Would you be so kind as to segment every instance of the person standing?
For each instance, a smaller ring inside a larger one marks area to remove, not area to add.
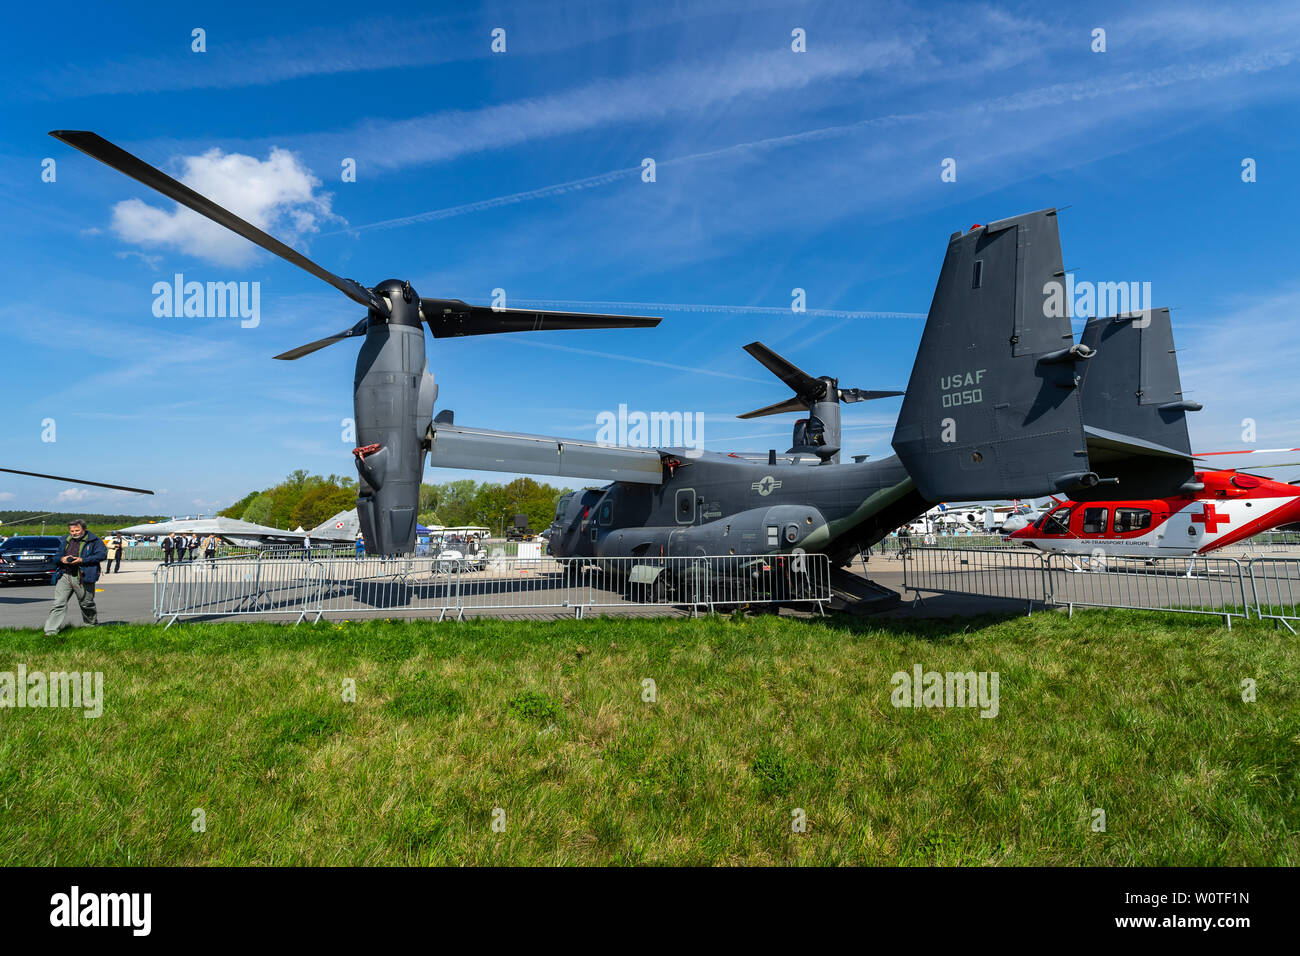
[[[217,540],[215,535],[209,534],[203,541],[204,558],[209,562],[215,559],[217,547]]]
[[[78,519],[68,523],[68,535],[63,542],[63,550],[56,570],[54,604],[44,624],[46,636],[56,636],[65,625],[67,604],[74,595],[77,599],[86,626],[97,626],[97,610],[95,602],[95,582],[99,579],[101,565],[108,556],[103,541],[87,530],[84,520]]]
[[[164,565],[169,565],[172,563],[175,544],[172,534],[170,532],[162,538],[160,542],[163,551]]]
[[[365,546],[363,536],[359,534],[357,537],[355,545],[355,556],[358,561],[363,559],[365,552]]]
[[[305,533],[303,540],[302,551],[302,556],[303,560],[308,560],[310,557],[310,553],[312,545],[310,535]]]
[[[123,556],[124,544],[121,535],[115,534],[107,541],[108,558],[104,566],[104,572],[107,573],[111,570],[114,573],[120,573],[120,564]]]

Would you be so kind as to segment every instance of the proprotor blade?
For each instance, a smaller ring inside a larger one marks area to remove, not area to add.
[[[275,356],[274,359],[285,360],[294,360],[347,338],[365,334],[368,326],[368,321],[363,319],[350,329],[305,345],[300,346]]]
[[[839,397],[842,402],[850,403],[873,400],[890,397],[904,396],[905,391],[887,390],[868,390],[853,388],[839,390]]]
[[[0,472],[10,473],[20,475],[74,483],[150,495],[155,493],[150,490],[142,489],[62,476],[57,476],[5,468],[0,468]]]
[[[439,299],[421,298],[422,314],[435,338],[532,331],[572,329],[645,328],[657,326],[661,321],[660,317],[539,311],[518,309],[496,309],[486,306],[475,306],[456,299]]]
[[[744,349],[785,383],[806,403],[810,401],[822,399],[825,390],[825,383],[800,369],[764,345],[760,341],[746,345]]]
[[[736,416],[741,419],[750,419],[791,412],[807,412],[809,407],[807,402],[797,396],[747,413]]]
[[[295,250],[200,194],[96,134],[88,131],[54,130],[50,135],[166,196],[330,284],[356,302],[384,315],[388,315],[388,309],[377,295],[353,280],[339,277],[310,260]]]

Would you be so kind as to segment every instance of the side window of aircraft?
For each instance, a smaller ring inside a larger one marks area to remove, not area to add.
[[[1116,533],[1121,533],[1147,529],[1152,525],[1152,514],[1150,510],[1142,509],[1121,508],[1116,510],[1114,525]]]
[[[972,278],[972,289],[980,289],[982,285],[983,260],[976,260],[974,263]]]
[[[1087,508],[1084,512],[1082,530],[1084,534],[1105,534],[1109,509],[1104,508]]]
[[[1045,534],[1069,534],[1069,517],[1073,507],[1067,506],[1055,510],[1048,515],[1044,521],[1042,529]]]
[[[601,526],[609,526],[612,521],[612,503],[607,501],[601,505],[599,512],[599,522]]]
[[[819,419],[813,417],[808,419],[807,432],[809,445],[820,446],[826,444],[824,423]]]

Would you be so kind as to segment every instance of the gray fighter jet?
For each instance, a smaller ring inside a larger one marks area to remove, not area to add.
[[[1063,276],[1056,210],[1050,208],[952,234],[892,440],[895,456],[876,461],[837,463],[828,443],[809,445],[822,462],[811,466],[770,451],[767,462],[722,453],[689,454],[685,449],[609,447],[587,442],[434,424],[431,465],[608,480],[600,489],[573,492],[560,499],[548,537],[552,554],[580,558],[745,555],[763,557],[800,551],[826,553],[836,565],[845,565],[862,550],[940,502],[1012,499],[1065,493],[1076,499],[1131,492],[1140,483],[1143,495],[1173,494],[1190,486],[1194,472],[1184,415],[1196,405],[1182,401],[1166,310],[1093,320],[1126,333],[1075,344],[1069,318],[1045,306],[1049,291]],[[838,421],[837,384],[799,373],[795,399],[757,411],[788,410],[811,401],[817,419]],[[1082,368],[1098,350],[1114,349],[1097,393],[1084,397]]]
[[[414,550],[419,488],[431,439],[431,422],[438,388],[426,362],[424,323],[436,338],[524,331],[657,326],[660,318],[535,311],[469,305],[460,299],[421,298],[407,281],[391,279],[370,288],[332,273],[250,223],[94,133],[59,130],[50,135],[155,190],[327,282],[367,310],[367,316],[347,330],[278,355],[276,359],[293,360],[340,341],[365,336],[357,361],[354,383],[354,408],[358,446],[353,453],[360,480],[357,508],[367,552],[380,555],[408,554]]]

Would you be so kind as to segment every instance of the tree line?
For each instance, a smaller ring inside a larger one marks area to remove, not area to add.
[[[110,530],[145,523],[151,520],[166,520],[166,516],[148,516],[70,512],[66,513],[35,514],[31,511],[0,510],[0,535],[8,536],[19,535],[37,535],[42,533],[42,522],[46,534],[66,535],[68,521],[80,519],[87,522],[88,529],[97,534]]]
[[[539,531],[550,524],[559,498],[567,490],[525,478],[518,478],[506,483],[482,482],[466,479],[437,484],[422,484],[420,489],[418,519],[421,524],[449,526],[483,525],[498,533],[519,514],[527,515],[530,527]],[[310,529],[336,514],[354,508],[357,492],[357,480],[336,475],[322,476],[296,470],[283,481],[270,488],[251,492],[218,514],[281,529],[301,528]]]

